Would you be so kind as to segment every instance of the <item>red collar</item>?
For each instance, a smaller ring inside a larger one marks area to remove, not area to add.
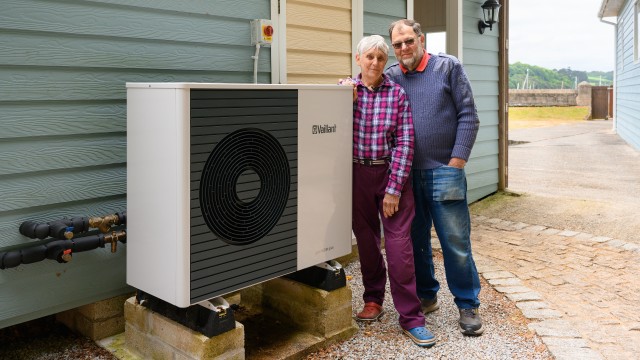
[[[417,71],[421,72],[425,70],[427,66],[430,56],[425,49],[424,55],[415,71]],[[399,64],[400,68],[403,73],[407,73],[409,70],[404,67],[400,62]]]

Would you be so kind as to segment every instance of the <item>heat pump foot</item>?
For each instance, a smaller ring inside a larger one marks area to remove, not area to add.
[[[136,295],[136,299],[139,304],[148,308],[174,321],[179,323],[192,330],[197,331],[208,337],[211,337],[235,329],[235,320],[234,313],[227,301],[220,297],[201,302],[186,308],[181,308],[138,290]]]
[[[330,261],[321,263],[311,267],[303,269],[285,276],[287,278],[313,287],[328,291],[331,291],[346,286],[346,276],[343,268],[335,259]]]

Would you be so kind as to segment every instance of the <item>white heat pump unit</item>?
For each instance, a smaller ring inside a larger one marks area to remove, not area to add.
[[[351,87],[332,85],[268,85],[189,83],[127,83],[127,284],[179,307],[185,307],[348,254],[351,250],[352,95]]]

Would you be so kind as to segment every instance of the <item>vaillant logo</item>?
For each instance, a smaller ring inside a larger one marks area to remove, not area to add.
[[[336,124],[332,125],[325,124],[323,125],[313,125],[312,128],[312,134],[317,134],[334,133],[336,132],[337,126]]]

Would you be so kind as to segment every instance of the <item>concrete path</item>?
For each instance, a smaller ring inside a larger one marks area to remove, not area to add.
[[[640,203],[640,155],[611,131],[611,122],[601,121],[538,129],[524,129],[510,135],[517,145],[509,146],[510,190],[523,194],[502,207],[500,203],[474,213],[472,235],[474,254],[481,275],[497,290],[512,300],[532,322],[530,328],[536,331],[557,359],[640,359],[640,244],[637,231],[640,227],[640,215],[637,210]]]

